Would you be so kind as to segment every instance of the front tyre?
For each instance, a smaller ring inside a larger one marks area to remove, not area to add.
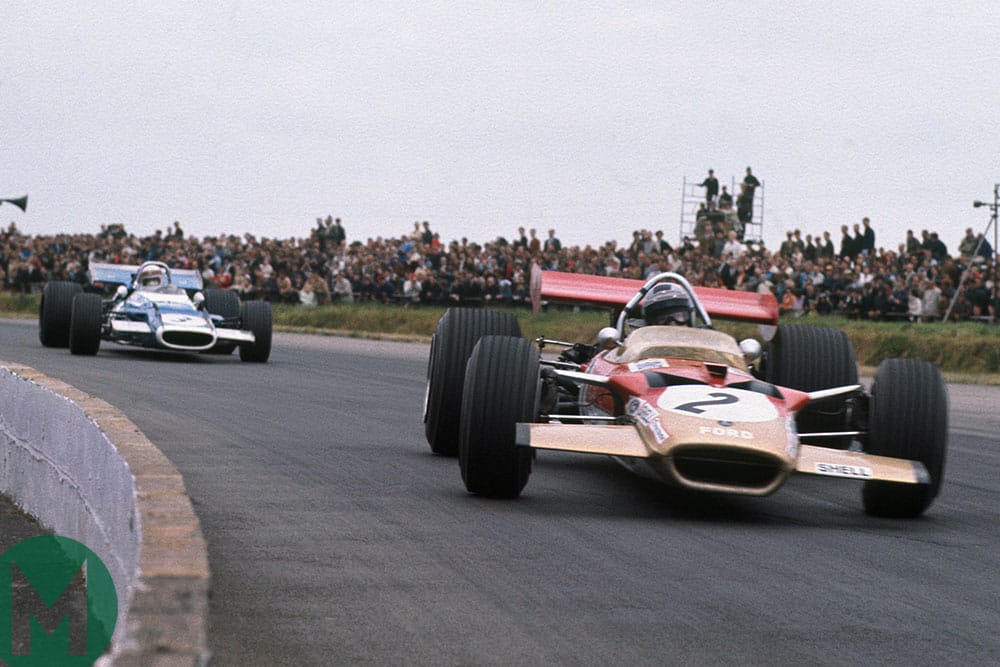
[[[240,359],[245,362],[265,363],[270,355],[272,340],[272,314],[271,303],[264,301],[249,301],[241,304],[241,317],[243,329],[248,330],[254,334],[255,339],[254,343],[241,343],[239,347],[240,351]]]
[[[428,366],[428,380],[425,397],[425,434],[432,451],[438,455],[455,456],[458,452],[459,419],[461,414],[466,366],[473,349],[482,337],[490,335],[521,337],[520,326],[514,314],[486,309],[449,308],[439,321],[432,342]]]
[[[513,498],[518,496],[525,485],[531,470],[531,449],[515,445],[516,424],[535,421],[537,417],[540,376],[539,352],[532,342],[522,338],[488,336],[482,338],[471,354],[465,379],[459,435],[459,460],[463,480],[469,492],[487,496]]]
[[[879,364],[871,392],[869,430],[865,449],[867,453],[922,462],[929,475],[929,483],[916,485],[876,481],[865,482],[862,491],[863,507],[868,514],[885,517],[915,517],[921,515],[930,505],[939,492],[943,477],[947,444],[948,410],[947,391],[939,370],[932,363],[911,359],[888,359]]]
[[[230,290],[212,289],[207,289],[202,292],[205,298],[204,307],[208,313],[220,316],[225,320],[235,320],[241,316],[241,304],[238,294]],[[207,352],[211,354],[230,354],[238,347],[235,343],[227,341],[219,342]]]
[[[48,347],[65,348],[69,343],[70,323],[74,297],[82,292],[82,286],[77,283],[66,281],[51,281],[44,286],[40,307],[39,318],[39,339],[43,346]]]
[[[75,355],[95,356],[99,350],[100,345],[103,311],[103,304],[100,295],[88,293],[80,293],[73,299],[70,320],[68,345],[71,353]]]

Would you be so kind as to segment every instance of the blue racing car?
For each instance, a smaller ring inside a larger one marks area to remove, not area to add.
[[[146,262],[140,266],[100,263],[91,263],[88,274],[91,290],[86,290],[77,282],[55,281],[45,284],[39,314],[39,334],[42,344],[48,347],[68,347],[74,355],[96,355],[103,340],[140,347],[193,352],[230,353],[238,347],[242,361],[266,362],[270,355],[272,335],[272,315],[270,302],[250,301],[241,303],[236,293],[228,290],[204,289],[201,275],[195,270],[172,269],[162,262]],[[106,298],[100,293],[113,288],[113,292]]]

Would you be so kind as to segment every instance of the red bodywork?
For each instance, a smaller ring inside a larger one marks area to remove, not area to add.
[[[619,310],[645,285],[644,281],[631,279],[539,270],[532,274],[532,297],[536,303],[543,299],[609,308]],[[704,287],[692,287],[696,296],[710,316],[726,319],[745,321],[759,324],[778,325],[778,302],[772,293],[763,294]]]

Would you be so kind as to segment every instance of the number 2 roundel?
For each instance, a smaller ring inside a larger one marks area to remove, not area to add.
[[[737,422],[765,422],[777,418],[778,414],[774,406],[765,395],[738,389],[720,388],[698,385],[682,385],[667,388],[656,402],[660,408],[682,415],[717,421],[722,420]]]

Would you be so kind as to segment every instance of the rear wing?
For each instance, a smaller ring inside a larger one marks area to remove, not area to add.
[[[531,288],[533,304],[537,308],[543,300],[601,307],[621,310],[646,283],[641,280],[593,275],[539,270],[533,271]],[[693,293],[710,316],[722,319],[736,320],[768,325],[777,325],[779,312],[777,301],[773,294],[763,294],[705,287],[692,287]]]
[[[89,275],[91,283],[118,284],[130,287],[140,266],[133,265],[102,263],[92,262],[89,267]],[[203,283],[201,275],[197,270],[189,269],[176,269],[170,268],[171,283],[175,286],[187,290],[203,290]]]

